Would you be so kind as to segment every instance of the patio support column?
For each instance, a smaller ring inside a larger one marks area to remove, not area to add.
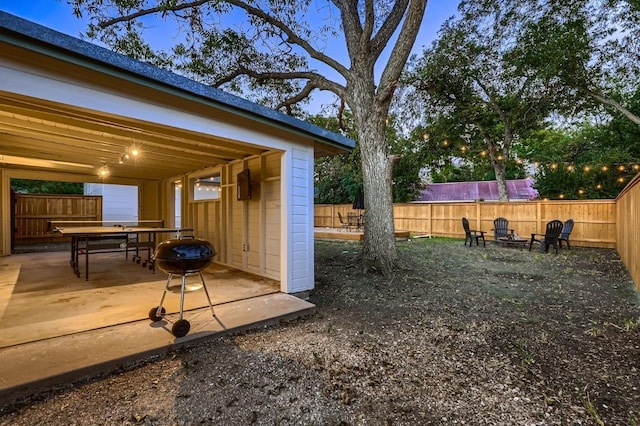
[[[13,231],[13,226],[11,222],[11,202],[10,179],[6,170],[7,169],[0,169],[0,234],[2,237],[0,244],[0,256],[6,256],[11,254],[11,238]]]

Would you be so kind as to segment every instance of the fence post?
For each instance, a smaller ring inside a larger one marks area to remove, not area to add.
[[[536,204],[537,204],[536,213],[536,233],[544,233],[542,226],[543,226],[542,221],[542,205],[543,201],[537,201]]]

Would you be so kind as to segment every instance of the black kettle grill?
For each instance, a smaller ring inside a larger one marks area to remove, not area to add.
[[[185,287],[187,275],[197,273],[201,280],[213,317],[215,315],[209,294],[201,272],[211,263],[216,251],[210,243],[202,239],[188,238],[180,238],[163,241],[158,245],[153,255],[155,266],[169,275],[159,306],[152,308],[149,313],[150,320],[159,321],[165,316],[166,312],[162,305],[174,275],[181,275],[182,280],[181,285],[180,314],[179,319],[172,325],[172,334],[176,337],[183,337],[190,331],[190,323],[183,319],[183,314]]]

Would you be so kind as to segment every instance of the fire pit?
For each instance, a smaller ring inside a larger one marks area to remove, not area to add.
[[[160,270],[168,274],[167,283],[159,305],[150,310],[149,317],[154,322],[162,319],[166,313],[163,303],[172,279],[176,275],[180,275],[182,279],[181,286],[180,312],[179,319],[172,325],[172,334],[177,337],[184,337],[190,331],[190,323],[183,318],[183,313],[186,276],[198,273],[203,287],[213,316],[215,315],[207,288],[201,272],[210,264],[216,253],[212,245],[203,239],[181,238],[161,242],[157,247],[153,256],[155,264]]]

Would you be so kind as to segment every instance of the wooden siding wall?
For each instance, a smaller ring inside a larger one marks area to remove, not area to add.
[[[313,218],[314,209],[313,200],[313,170],[314,166],[313,157],[313,147],[294,147],[291,151],[290,181],[289,185],[290,217],[289,229],[290,243],[289,275],[291,292],[301,292],[313,289],[314,285],[314,262],[313,255],[314,251]]]
[[[52,241],[62,238],[57,234],[52,234],[48,228],[48,222],[54,220],[93,221],[102,220],[102,196],[60,195],[20,194],[15,194],[16,198],[15,209],[15,243],[19,244]]]
[[[216,261],[249,272],[275,279],[280,279],[280,164],[281,152],[274,152],[234,162],[216,169],[221,172],[221,198],[217,200],[188,202],[186,212],[183,216],[182,227],[191,227],[197,230],[195,237],[206,239],[212,243],[217,252]],[[248,167],[251,175],[251,200],[237,201],[237,174]]]
[[[638,174],[633,181],[629,183],[616,200],[617,220],[618,227],[617,236],[617,249],[625,265],[629,271],[638,291],[640,291],[640,245],[638,242],[640,238],[640,174]]]
[[[280,189],[281,183],[281,155],[279,153],[263,156],[262,175],[262,197],[264,204],[264,232],[265,236],[264,247],[264,255],[265,271],[268,276],[276,277],[280,278],[281,242],[281,193]]]
[[[416,236],[420,234],[434,236],[463,238],[464,234],[461,221],[462,216],[468,218],[472,228],[487,231],[489,239],[493,238],[493,220],[497,217],[506,217],[509,221],[509,227],[513,229],[522,237],[529,238],[531,233],[543,233],[547,222],[554,219],[565,221],[571,217],[576,224],[570,238],[571,244],[577,246],[616,248],[616,200],[560,201],[498,202],[440,203],[394,204],[394,229],[409,231]],[[351,205],[315,205],[315,227],[339,227],[338,211],[344,216],[353,212]]]

